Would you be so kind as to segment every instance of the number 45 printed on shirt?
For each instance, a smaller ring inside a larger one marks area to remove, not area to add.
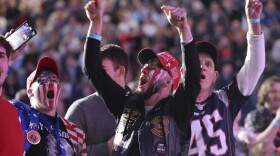
[[[214,125],[220,121],[222,120],[222,118],[217,109],[216,111],[213,111],[212,115],[206,115],[202,117],[202,120],[193,120],[191,124],[191,131],[192,131],[190,144],[189,155],[207,156],[206,155],[207,149],[207,143],[204,142],[207,142],[210,138],[211,140],[215,139],[215,141],[210,143],[212,145],[208,145],[210,150],[211,155],[223,155],[227,152],[228,148],[227,144],[226,143],[226,137],[225,132],[221,129],[214,131]],[[205,127],[204,130],[205,128],[207,134],[202,134],[203,127]]]

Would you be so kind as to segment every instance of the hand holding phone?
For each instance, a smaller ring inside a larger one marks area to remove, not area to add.
[[[11,44],[13,48],[13,52],[17,51],[22,45],[28,41],[37,34],[36,30],[30,26],[27,22],[26,20],[25,22],[18,27],[11,35],[6,38],[7,41]]]

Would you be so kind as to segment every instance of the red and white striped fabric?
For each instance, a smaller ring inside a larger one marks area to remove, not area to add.
[[[87,153],[85,139],[85,134],[82,129],[81,130],[78,126],[71,122],[67,120],[62,118],[63,121],[66,128],[74,149],[75,153],[76,156],[87,156]]]

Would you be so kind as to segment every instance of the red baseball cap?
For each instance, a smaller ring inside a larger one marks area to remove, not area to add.
[[[179,85],[181,78],[180,68],[178,67],[178,63],[179,64],[177,60],[171,53],[167,51],[161,52],[156,54],[152,49],[146,48],[144,49],[142,49],[138,54],[138,59],[141,64],[144,65],[151,59],[154,58],[158,58],[162,65],[168,72],[173,79],[174,83],[173,82],[172,92],[174,93]]]
[[[208,41],[199,41],[195,43],[197,48],[198,53],[206,53],[210,55],[215,65],[215,69],[217,69],[217,66],[219,57],[219,53],[217,47],[212,43]]]
[[[56,74],[59,79],[59,72],[57,64],[51,57],[49,57],[45,56],[47,57],[42,57],[38,62],[36,69],[31,73],[27,79],[26,86],[28,91],[31,86],[31,85],[37,77],[39,73],[43,70],[48,70],[52,71],[55,75]]]

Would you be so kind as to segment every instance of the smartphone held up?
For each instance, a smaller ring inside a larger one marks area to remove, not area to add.
[[[27,23],[27,21],[26,21],[20,25],[13,33],[6,38],[7,41],[11,44],[13,48],[13,52],[17,51],[22,45],[28,41],[37,34],[36,30]]]

